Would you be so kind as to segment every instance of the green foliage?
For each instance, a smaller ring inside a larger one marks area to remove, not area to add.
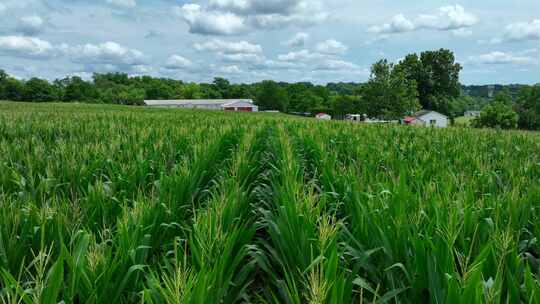
[[[366,104],[363,101],[361,97],[357,96],[348,96],[338,95],[333,98],[331,103],[332,113],[335,116],[345,116],[346,114],[359,113],[367,113],[368,109]]]
[[[505,92],[501,92],[495,96],[494,101],[483,109],[480,116],[475,119],[472,123],[475,127],[486,127],[508,129],[513,129],[517,128],[518,122],[519,117],[512,107],[511,103],[511,99],[509,95]]]
[[[525,87],[521,89],[517,102],[517,111],[519,115],[519,127],[524,129],[535,130],[540,130],[540,85],[534,85],[536,86]]]
[[[262,110],[277,110],[286,112],[289,104],[289,97],[287,91],[283,88],[277,83],[273,81],[263,81],[260,85],[256,99],[256,103],[260,106]]]
[[[130,105],[142,105],[145,98],[145,91],[142,89],[126,86],[120,85],[109,89],[105,89],[101,91],[101,100],[106,100],[110,101],[115,104]]]
[[[201,89],[199,85],[195,83],[188,83],[182,87],[182,89],[181,93],[184,98],[189,99],[199,99],[203,96],[202,95]]]
[[[24,83],[14,78],[8,77],[4,77],[0,82],[0,99],[4,100],[21,101],[23,100],[24,88]]]
[[[418,96],[421,106],[425,109],[434,110],[447,115],[451,114],[451,106],[452,100],[459,97],[461,92],[461,87],[459,81],[459,74],[462,68],[460,64],[455,63],[455,55],[449,50],[442,49],[435,51],[430,51],[422,52],[419,57],[416,53],[409,55],[397,65],[397,69],[403,70],[408,80],[417,82]]]
[[[0,303],[464,303],[537,303],[540,299],[539,267],[540,203],[540,136],[533,132],[415,128],[327,122],[271,115],[93,105],[1,103],[0,108]],[[346,103],[360,102],[351,97]]]
[[[219,78],[215,78],[212,84],[213,89],[218,92],[218,93],[221,97],[222,98],[230,98],[229,94],[231,85],[227,79],[221,78],[217,77]]]
[[[47,80],[36,78],[32,78],[26,82],[24,86],[24,89],[22,93],[22,99],[27,100],[31,100],[37,102],[49,102],[54,101],[59,99],[58,93],[55,89]]]
[[[372,66],[371,76],[363,91],[363,97],[371,103],[367,114],[371,117],[379,117],[389,119],[400,119],[406,115],[414,112],[420,108],[418,100],[416,83],[414,80],[410,81],[406,78],[406,74],[400,69],[396,68],[393,64],[389,63],[385,60],[381,60]]]
[[[313,112],[312,108],[313,109],[323,107],[325,103],[325,100],[323,96],[320,96],[315,93],[315,87],[312,83],[301,82],[299,83],[295,83],[288,86],[287,90],[290,100],[290,105],[289,110],[292,112]]]
[[[60,80],[55,81],[56,86],[63,90],[63,95],[62,100],[66,102],[72,101],[87,102],[91,102],[97,100],[98,96],[98,93],[95,87],[90,83],[85,81],[79,77],[75,76],[73,77],[67,78]]]

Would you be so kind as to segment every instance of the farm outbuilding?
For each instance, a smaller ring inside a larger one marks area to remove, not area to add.
[[[448,126],[448,117],[442,114],[435,111],[425,110],[417,112],[410,116],[404,118],[402,123],[409,125],[431,126],[435,127],[444,128]]]
[[[196,109],[219,110],[227,111],[246,112],[258,112],[258,106],[255,105],[251,99],[220,99],[204,100],[144,100],[145,105],[150,107],[165,108],[185,108]]]
[[[332,118],[329,114],[323,113],[318,113],[315,117],[317,118],[315,119],[324,120],[331,120]]]

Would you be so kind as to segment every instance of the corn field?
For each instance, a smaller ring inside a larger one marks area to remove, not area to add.
[[[271,114],[243,114],[165,109],[147,109],[116,106],[0,103],[0,298],[2,303],[345,303],[540,303],[540,133],[361,125],[342,122],[322,122]]]

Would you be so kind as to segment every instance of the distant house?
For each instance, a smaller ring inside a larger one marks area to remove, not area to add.
[[[144,104],[149,107],[164,108],[183,108],[196,109],[219,110],[227,111],[246,112],[258,112],[258,106],[255,105],[251,99],[218,99],[206,100],[200,99],[202,100],[145,100]]]
[[[464,114],[465,117],[479,117],[481,115],[481,111],[466,111]]]
[[[431,126],[435,127],[444,128],[448,126],[448,117],[442,114],[435,111],[425,110],[417,112],[410,116],[404,118],[402,123],[409,125]]]
[[[320,113],[315,116],[317,118],[315,119],[324,120],[330,120],[333,118],[328,114],[324,113]]]

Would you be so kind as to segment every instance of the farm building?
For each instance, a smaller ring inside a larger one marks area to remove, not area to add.
[[[320,113],[315,116],[317,118],[315,119],[324,120],[330,120],[333,118],[328,114],[324,113]]]
[[[409,125],[430,126],[444,128],[448,126],[448,117],[442,114],[435,111],[423,110],[413,114],[412,116],[406,117],[403,121],[403,123]]]
[[[204,100],[145,100],[144,103],[145,105],[150,107],[167,108],[184,108],[197,109],[220,110],[226,111],[247,112],[258,112],[258,106],[254,105],[253,100],[249,99],[222,99]]]

